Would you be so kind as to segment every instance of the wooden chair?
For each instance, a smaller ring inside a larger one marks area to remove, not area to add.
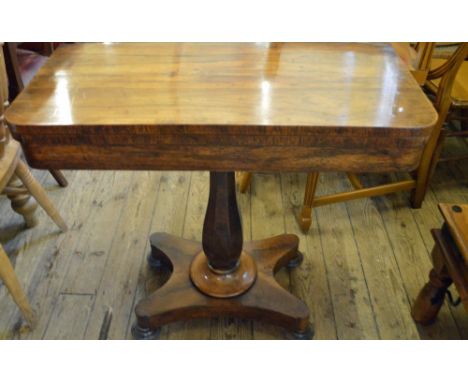
[[[452,55],[454,50],[460,45],[460,42],[437,42],[435,45],[434,53],[432,57],[433,59],[435,58],[439,58],[448,59]]]
[[[67,227],[60,215],[51,202],[40,184],[35,180],[28,167],[22,160],[20,156],[21,151],[19,143],[11,137],[9,130],[4,120],[4,111],[8,105],[8,90],[7,79],[2,51],[0,51],[0,169],[0,192],[5,193],[11,201],[12,206],[15,211],[23,215],[27,226],[34,226],[37,222],[33,215],[37,206],[30,196],[31,194],[62,231],[66,231]],[[4,250],[0,244],[0,278],[4,283],[26,319],[32,325],[33,323],[33,313],[27,299],[15,274],[12,266]]]
[[[412,190],[411,201],[412,208],[420,208],[425,195],[430,177],[438,160],[442,143],[441,136],[441,131],[451,104],[450,96],[456,74],[468,53],[468,43],[462,43],[442,68],[429,71],[428,79],[440,78],[440,84],[435,95],[434,105],[438,113],[438,120],[424,149],[419,166],[416,170],[411,173],[408,179],[372,187],[364,187],[356,174],[348,173],[347,176],[355,190],[317,197],[315,195],[316,188],[318,183],[319,173],[315,172],[308,174],[303,206],[297,219],[302,232],[308,232],[311,224],[312,208],[334,203],[352,200],[365,197],[378,196],[399,191]],[[241,192],[245,192],[249,184],[252,173],[240,173],[239,186]]]
[[[18,43],[10,42],[8,43],[4,43],[3,49],[5,62],[9,83],[9,102],[11,103],[31,80],[37,72],[47,60],[47,57],[39,54],[30,50],[18,49]],[[59,170],[51,169],[50,173],[61,187],[66,187],[68,183],[63,173]],[[53,50],[53,43],[44,43],[44,52],[51,54]]]
[[[456,120],[460,121],[461,130],[455,130],[448,128],[449,124],[442,131],[442,139],[451,137],[460,138],[464,138],[468,137],[468,61],[464,60],[455,78],[452,90],[450,96],[450,108],[446,119],[447,123]],[[437,94],[440,81],[440,76],[443,71],[444,67],[448,62],[448,60],[443,58],[432,58],[431,65],[433,75],[429,79],[426,84],[426,87],[431,94]],[[453,156],[440,158],[440,161],[458,160],[467,159],[468,155],[457,155]]]
[[[431,58],[436,44],[433,42],[421,42],[417,43],[413,46],[409,43],[399,42],[391,43],[396,52],[409,68],[415,79],[421,86],[424,85],[430,68]]]

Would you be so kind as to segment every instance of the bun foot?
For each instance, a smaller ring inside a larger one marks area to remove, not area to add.
[[[162,268],[167,268],[167,265],[162,259],[153,257],[150,253],[147,258],[147,262],[150,268],[158,271],[164,269]]]
[[[304,331],[296,331],[292,332],[292,339],[295,340],[312,340],[314,335],[314,332],[311,324],[310,323]]]
[[[287,263],[286,267],[289,269],[293,269],[301,265],[303,261],[304,257],[302,253],[298,251],[297,250],[297,255]]]
[[[163,269],[167,269],[171,271],[174,269],[171,262],[163,251],[162,251],[151,241],[151,252],[147,258],[147,262],[150,268],[156,271],[162,271]]]
[[[143,328],[139,326],[135,323],[132,327],[131,332],[134,339],[139,340],[154,340],[159,339],[160,332],[160,328],[154,329],[154,330],[147,328]]]

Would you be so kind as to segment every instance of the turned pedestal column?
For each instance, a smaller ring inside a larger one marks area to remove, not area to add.
[[[306,305],[281,287],[274,278],[274,273],[284,266],[297,266],[303,257],[298,251],[298,238],[294,235],[282,235],[268,239],[243,244],[241,223],[236,198],[234,172],[211,172],[210,177],[210,194],[203,228],[202,243],[183,239],[162,233],[156,233],[151,236],[152,253],[149,257],[149,263],[154,269],[169,268],[172,272],[170,279],[159,289],[145,299],[139,302],[136,308],[137,322],[132,331],[136,338],[155,338],[160,327],[171,322],[203,317],[232,316],[248,319],[259,319],[284,327],[298,338],[312,338],[312,333],[309,323],[309,312]]]

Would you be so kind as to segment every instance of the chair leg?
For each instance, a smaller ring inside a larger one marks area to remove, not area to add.
[[[296,217],[301,230],[306,234],[309,230],[311,225],[312,219],[312,207],[314,199],[319,176],[319,172],[315,172],[308,174],[305,192],[304,198],[304,202],[300,214]]]
[[[21,311],[26,320],[32,329],[34,325],[34,315],[33,311],[23,290],[17,278],[13,268],[9,260],[7,255],[0,244],[0,279],[2,279],[6,287],[10,293],[13,299]]]
[[[42,187],[32,175],[29,169],[25,163],[21,160],[19,160],[15,173],[24,185],[41,206],[51,218],[59,227],[63,232],[67,231],[67,227],[65,223],[59,213],[53,205],[49,199],[46,193]]]
[[[427,177],[427,173],[425,174],[419,174],[416,181],[416,187],[412,190],[410,202],[412,208],[417,209],[421,208],[428,186]]]
[[[60,170],[51,170],[53,169],[49,170],[50,173],[61,187],[67,187],[68,185],[68,181]]]
[[[429,185],[429,182],[434,172],[442,150],[444,138],[441,133],[435,149],[431,158],[425,158],[426,153],[424,153],[419,167],[416,174],[416,186],[413,190],[411,196],[411,200],[410,200],[412,208],[421,208],[424,199]]]
[[[35,215],[35,212],[37,208],[37,204],[35,200],[31,196],[29,193],[16,193],[7,191],[11,188],[16,189],[20,189],[22,186],[22,184],[15,174],[9,181],[8,186],[5,190],[5,194],[10,200],[12,209],[17,213],[23,216],[27,227],[31,228],[37,225],[38,221]]]
[[[243,172],[239,173],[239,175],[240,180],[239,181],[239,189],[241,193],[245,193],[250,184],[251,180],[253,174],[250,172]]]
[[[358,177],[353,173],[346,173],[347,176],[349,180],[355,189],[362,189],[364,188]]]

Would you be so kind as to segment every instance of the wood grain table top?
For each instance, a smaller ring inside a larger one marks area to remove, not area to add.
[[[61,163],[62,168],[82,168],[92,158],[95,168],[103,168],[96,150],[102,147],[133,147],[144,144],[149,156],[151,148],[159,150],[163,145],[201,147],[226,148],[222,153],[232,152],[230,158],[220,162],[218,170],[235,169],[292,170],[341,170],[345,167],[337,163],[313,163],[304,157],[312,155],[329,157],[334,149],[337,154],[344,150],[355,159],[349,169],[372,170],[380,162],[379,170],[415,168],[437,116],[436,111],[389,44],[318,43],[131,43],[127,44],[76,44],[63,46],[56,50],[29,85],[18,97],[6,113],[6,120],[15,126],[22,138],[26,153],[32,164],[41,167],[53,159]],[[192,155],[192,161],[171,165],[159,163],[141,163],[141,151],[138,165],[144,168],[179,169],[216,169],[204,164],[213,158],[186,148]],[[279,147],[306,147],[295,162],[277,153]],[[80,151],[87,150],[87,158],[65,158],[64,151],[73,149],[72,145],[80,145]],[[117,165],[114,161],[115,168],[137,168],[130,163]],[[250,156],[245,157],[233,152],[235,146]],[[365,156],[383,156],[374,163]],[[314,147],[325,148],[328,152],[310,151]],[[383,165],[385,155],[392,158],[388,165]],[[339,162],[348,160],[342,155]],[[263,152],[252,152],[256,148]]]
[[[57,125],[225,125],[383,127],[421,129],[434,125],[436,115],[429,101],[422,97],[419,88],[390,46],[361,44],[323,44],[293,43],[251,44],[207,44],[189,43],[133,44],[81,44],[65,46],[58,49],[7,113],[8,121],[18,126]]]

